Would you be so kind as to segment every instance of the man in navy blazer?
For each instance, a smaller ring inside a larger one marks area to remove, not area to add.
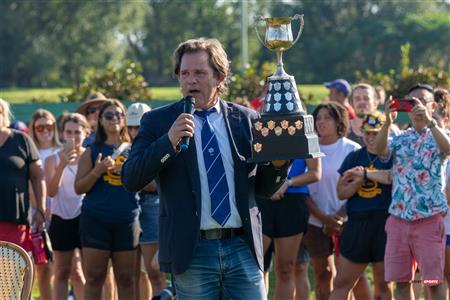
[[[187,41],[179,45],[174,54],[175,63],[174,72],[179,79],[182,95],[195,97],[195,110],[200,111],[209,110],[206,119],[198,114],[184,113],[184,100],[147,112],[142,119],[139,132],[133,143],[130,155],[122,169],[122,183],[129,191],[139,191],[151,180],[156,179],[160,198],[160,213],[159,258],[161,271],[173,273],[179,299],[266,299],[262,273],[263,254],[260,213],[255,201],[255,193],[264,194],[268,198],[284,180],[287,170],[287,162],[277,161],[260,166],[245,161],[251,156],[252,121],[258,117],[257,113],[242,106],[221,100],[220,96],[226,89],[226,84],[230,74],[228,58],[220,42],[215,39],[200,38]],[[208,151],[213,153],[215,144],[220,150],[217,158],[222,161],[223,169],[221,180],[225,181],[227,217],[221,225],[213,214],[213,192],[207,159]],[[213,145],[202,140],[204,126],[209,126],[215,137],[211,138]],[[181,152],[180,143],[183,137],[190,137],[189,149]],[[255,189],[255,183],[265,191]],[[258,178],[263,178],[264,182],[258,184]]]

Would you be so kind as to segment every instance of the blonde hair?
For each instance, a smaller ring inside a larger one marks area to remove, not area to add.
[[[209,55],[209,64],[213,70],[216,78],[223,78],[223,79],[218,88],[219,95],[223,94],[227,91],[227,87],[230,75],[230,63],[226,53],[221,43],[217,39],[209,38],[199,38],[188,40],[180,44],[174,52],[174,73],[178,78],[180,70],[181,61],[184,54],[189,53],[194,53],[204,51]]]
[[[10,104],[6,101],[0,98],[0,106],[2,109],[1,116],[2,114],[2,123],[0,123],[0,127],[9,127],[11,122],[12,116],[11,110],[10,108]]]
[[[61,146],[58,135],[57,125],[56,120],[54,116],[50,111],[43,109],[38,109],[32,116],[30,121],[29,128],[30,135],[35,143],[38,147],[39,149],[40,145],[39,142],[36,136],[34,126],[35,128],[35,123],[38,119],[43,118],[47,119],[53,122],[53,134],[52,145],[53,147],[57,147]]]

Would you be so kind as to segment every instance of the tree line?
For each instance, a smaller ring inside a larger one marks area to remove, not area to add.
[[[0,87],[23,86],[67,86],[80,85],[86,75],[95,70],[119,65],[125,61],[133,61],[140,64],[145,78],[150,86],[161,85],[173,85],[176,81],[172,74],[172,50],[185,39],[201,36],[218,38],[225,46],[235,73],[240,72],[241,56],[241,1],[205,0],[187,1],[183,0],[111,1],[32,1],[2,0],[0,6]],[[450,72],[450,5],[449,1],[373,0],[270,1],[248,0],[248,29],[249,61],[257,69],[267,62],[275,62],[275,55],[258,43],[253,27],[253,15],[260,14],[267,16],[292,16],[297,13],[304,14],[305,26],[299,43],[286,52],[284,59],[286,71],[295,76],[298,83],[314,83],[327,81],[339,77],[355,80],[355,71],[370,70],[387,73],[390,69],[398,67],[400,60],[400,46],[409,42],[411,46],[410,57],[412,66],[424,65]],[[293,23],[294,36],[299,24]],[[264,26],[259,26],[260,32],[264,34]]]

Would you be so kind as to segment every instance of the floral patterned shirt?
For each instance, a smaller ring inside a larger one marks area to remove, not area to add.
[[[446,197],[444,193],[444,174],[446,159],[438,147],[430,129],[426,128],[420,133],[413,128],[409,128],[397,136],[393,136],[388,143],[390,149],[394,157],[392,172],[393,187],[392,188],[392,202],[389,209],[391,214],[409,221],[417,220],[429,217],[442,212],[446,212],[448,207]]]

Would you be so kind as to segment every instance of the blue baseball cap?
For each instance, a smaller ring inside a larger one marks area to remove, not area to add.
[[[351,87],[349,83],[344,79],[337,79],[331,82],[327,82],[325,83],[325,87],[330,88],[328,89],[335,88],[340,91],[346,96],[348,96],[351,92]]]

